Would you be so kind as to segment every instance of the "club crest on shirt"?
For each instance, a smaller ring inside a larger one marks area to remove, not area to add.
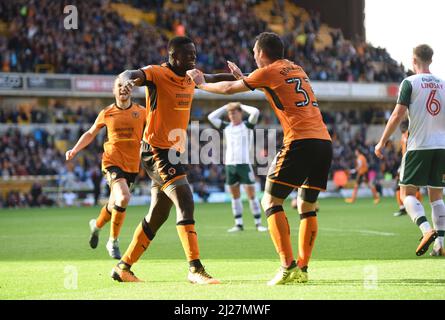
[[[173,167],[172,167],[168,169],[168,174],[170,175],[174,175],[176,173],[176,169]]]
[[[140,115],[139,112],[135,111],[133,112],[132,113],[132,117],[136,119],[138,119]]]

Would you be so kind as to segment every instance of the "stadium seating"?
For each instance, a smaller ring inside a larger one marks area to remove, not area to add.
[[[251,72],[255,67],[251,51],[253,38],[260,32],[270,30],[280,33],[286,41],[286,56],[304,66],[310,77],[319,80],[398,82],[404,77],[403,66],[398,65],[384,49],[377,48],[356,39],[345,40],[340,32],[323,23],[316,12],[310,13],[297,6],[295,1],[243,1],[229,0],[222,2],[188,1],[186,6],[183,2],[165,1],[155,1],[150,4],[136,0],[125,3],[115,1],[108,6],[97,0],[87,1],[72,1],[63,4],[77,5],[81,21],[78,31],[63,29],[59,24],[51,22],[51,17],[62,13],[62,5],[48,0],[44,0],[30,4],[24,0],[1,2],[0,9],[0,40],[2,71],[104,74],[117,74],[125,68],[137,68],[144,65],[162,62],[166,56],[165,47],[169,37],[179,34],[187,34],[196,41],[198,52],[197,66],[207,72],[226,70],[226,60],[235,60],[244,72]],[[282,9],[278,3],[283,3]]]

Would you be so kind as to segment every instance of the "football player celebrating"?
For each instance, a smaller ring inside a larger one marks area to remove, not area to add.
[[[138,261],[155,237],[157,232],[167,219],[173,204],[176,208],[176,228],[189,265],[188,279],[191,283],[202,284],[217,284],[221,282],[207,273],[201,262],[197,233],[195,228],[193,195],[183,166],[180,161],[180,154],[185,151],[185,143],[186,131],[189,121],[195,84],[185,72],[195,67],[196,51],[193,41],[187,37],[180,36],[170,40],[168,44],[168,62],[161,65],[150,65],[137,70],[126,70],[117,77],[126,85],[126,89],[130,92],[134,86],[146,86],[146,104],[148,112],[141,150],[142,164],[152,181],[151,202],[148,214],[142,220],[136,229],[131,243],[120,261],[112,270],[112,278],[117,281],[128,282],[136,282],[140,281],[130,269]],[[230,74],[206,75],[207,81],[215,81],[235,78]]]
[[[331,138],[324,123],[308,77],[302,67],[284,59],[284,45],[278,34],[265,32],[257,37],[253,48],[254,56],[258,69],[245,78],[236,65],[229,62],[228,66],[239,80],[208,83],[202,73],[195,69],[188,72],[200,89],[213,93],[230,94],[258,89],[263,90],[268,101],[278,117],[284,132],[283,146],[276,156],[269,170],[262,205],[266,213],[271,238],[280,257],[281,266],[275,277],[267,283],[271,285],[279,285],[294,281],[308,282],[308,265],[318,231],[316,204],[319,192],[326,189],[327,181],[332,158],[332,147]],[[295,261],[291,242],[289,224],[283,208],[283,202],[294,189],[299,189],[299,204],[300,224],[298,262]]]
[[[91,234],[89,243],[92,249],[97,247],[99,239],[99,233],[105,224],[111,220],[110,235],[106,247],[111,257],[117,259],[121,258],[118,237],[126,215],[126,210],[131,194],[131,188],[140,169],[140,159],[139,148],[145,123],[146,111],[144,107],[132,102],[130,94],[124,89],[121,81],[116,79],[113,91],[116,101],[101,111],[92,127],[82,135],[74,147],[66,152],[66,161],[71,160],[83,149],[93,141],[102,128],[107,127],[107,138],[104,144],[104,152],[102,156],[102,170],[106,178],[111,191],[109,199],[97,218],[90,221],[90,228]]]

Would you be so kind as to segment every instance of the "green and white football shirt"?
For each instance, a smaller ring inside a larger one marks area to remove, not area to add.
[[[417,74],[404,79],[400,86],[399,95],[397,103],[409,107],[409,134],[407,146],[407,151],[414,150],[441,149],[445,149],[445,82],[441,79],[431,74]]]

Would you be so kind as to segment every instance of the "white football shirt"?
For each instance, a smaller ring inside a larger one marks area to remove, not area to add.
[[[251,164],[249,155],[252,142],[252,130],[253,126],[246,121],[244,121],[236,126],[229,122],[223,129],[226,144],[225,157],[225,165],[247,164]]]

